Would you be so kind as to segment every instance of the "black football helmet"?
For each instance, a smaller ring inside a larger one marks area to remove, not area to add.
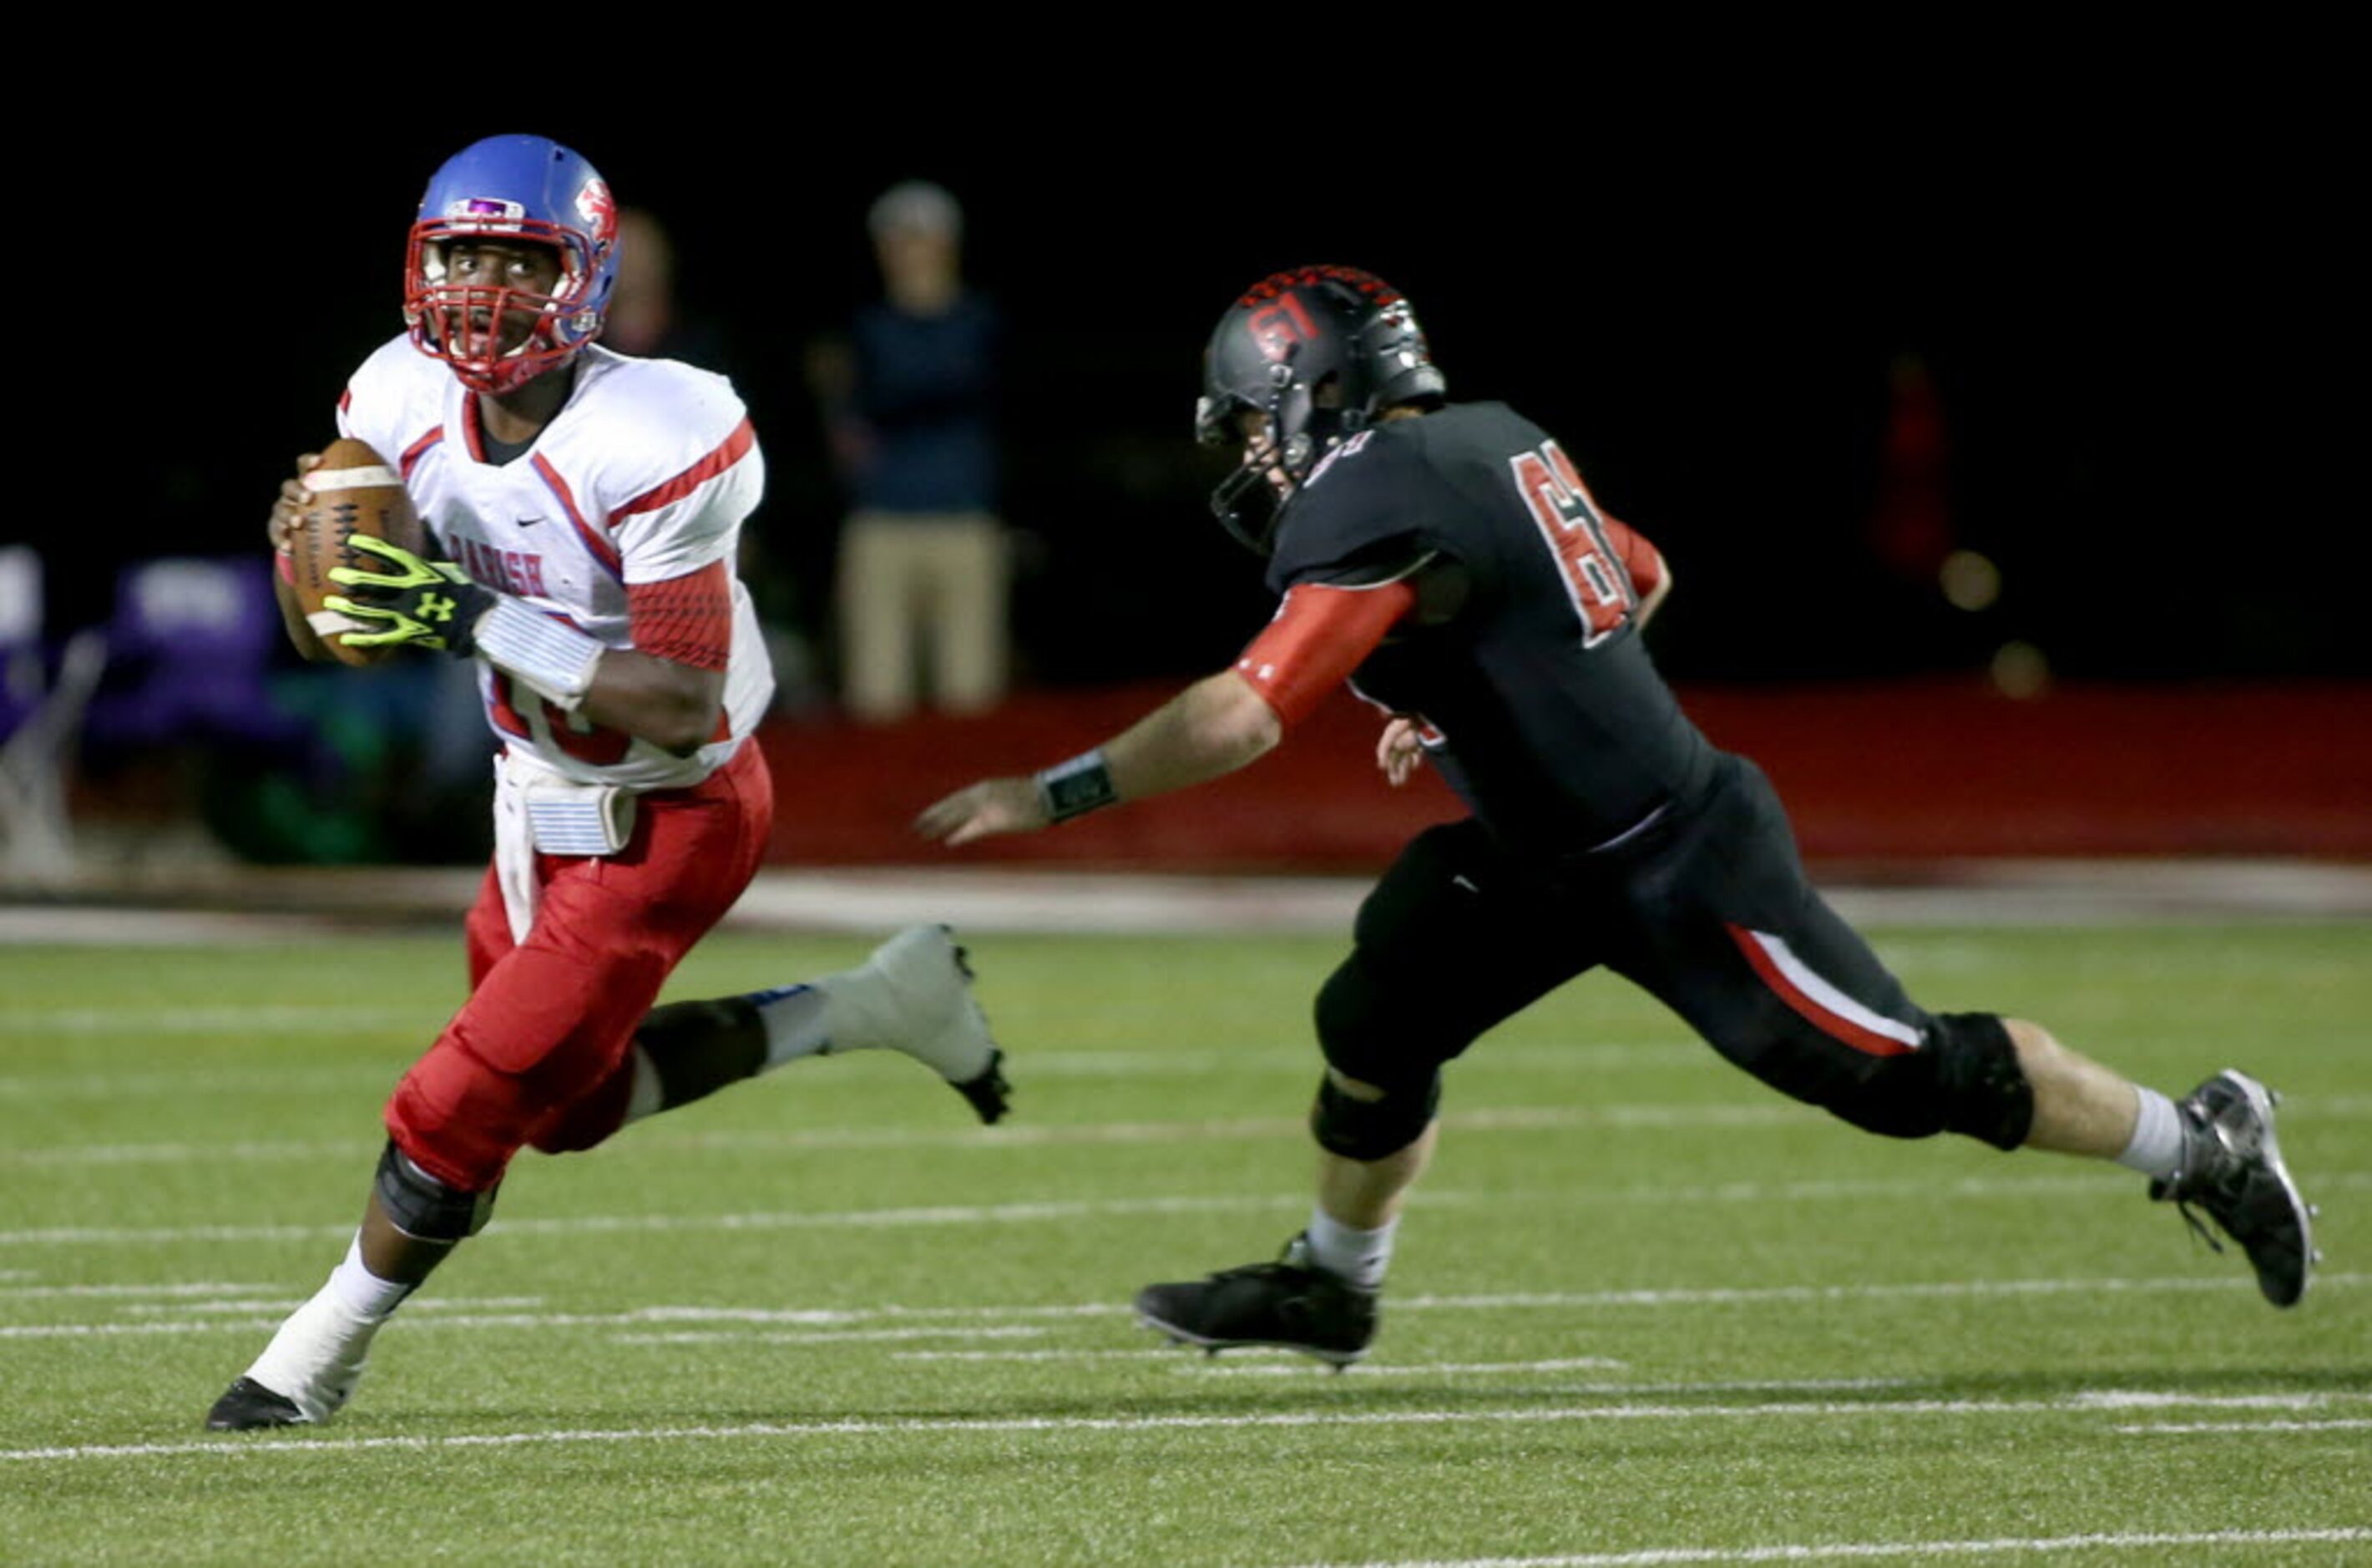
[[[1212,509],[1229,532],[1262,555],[1269,553],[1280,507],[1337,443],[1368,426],[1389,406],[1440,401],[1447,388],[1408,301],[1384,281],[1361,270],[1336,266],[1311,266],[1277,273],[1252,285],[1222,317],[1205,351],[1203,389],[1195,415],[1197,439],[1206,445],[1234,447],[1249,439],[1241,416],[1248,412],[1265,416],[1265,444],[1214,490]],[[1246,519],[1247,502],[1264,494],[1272,502],[1264,517]]]

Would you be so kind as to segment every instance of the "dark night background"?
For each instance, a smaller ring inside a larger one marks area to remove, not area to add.
[[[874,286],[863,212],[881,187],[909,174],[939,180],[966,203],[969,273],[1001,300],[1011,325],[1008,519],[1029,536],[1015,614],[1024,676],[1042,685],[1207,669],[1227,660],[1268,613],[1255,566],[1203,510],[1215,467],[1188,435],[1203,337],[1238,288],[1280,265],[1333,260],[1379,272],[1413,297],[1457,397],[1506,399],[1559,435],[1604,503],[1665,548],[1683,586],[1657,635],[1665,667],[1681,679],[1855,677],[1982,666],[2004,641],[2033,643],[2063,679],[2362,675],[2360,504],[2339,487],[2341,406],[2326,366],[2353,359],[2358,314],[2337,286],[2341,207],[2293,126],[2204,122],[2177,93],[2039,127],[2006,103],[1963,114],[1904,99],[1820,134],[1742,115],[1718,132],[1677,111],[1559,130],[1455,114],[1390,153],[1355,153],[1331,134],[1227,143],[1153,111],[1029,134],[964,122],[901,131],[722,134],[669,119],[507,112],[314,133],[189,128],[136,235],[122,237],[121,319],[142,324],[137,424],[83,424],[108,516],[38,531],[58,557],[51,598],[61,622],[103,614],[110,565],[138,553],[260,549],[263,514],[289,457],[323,440],[346,371],[395,330],[405,227],[430,169],[478,134],[531,129],[577,145],[627,203],[653,209],[675,234],[680,298],[750,402],[771,465],[761,592],[770,612],[817,630],[838,506],[799,368],[802,346]],[[1932,374],[1949,452],[1944,499],[1957,540],[1999,563],[2003,596],[1977,615],[1948,609],[1929,577],[1891,570],[1871,545],[1892,363],[1911,354]],[[148,236],[180,236],[174,269],[155,269]],[[122,379],[82,353],[75,374]],[[169,311],[136,308],[169,285]]]

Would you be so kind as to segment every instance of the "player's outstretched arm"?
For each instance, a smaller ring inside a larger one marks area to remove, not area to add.
[[[1243,767],[1273,749],[1282,738],[1283,723],[1270,703],[1232,668],[1199,681],[1096,750],[1030,776],[1007,776],[979,781],[928,807],[913,824],[920,837],[954,846],[999,834],[1035,830],[1099,807],[1189,787]]]

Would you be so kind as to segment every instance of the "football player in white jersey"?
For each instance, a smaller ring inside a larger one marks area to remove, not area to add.
[[[458,1243],[481,1228],[516,1152],[586,1150],[631,1121],[805,1056],[857,1049],[899,1049],[932,1066],[992,1122],[1006,1109],[1001,1062],[949,932],[934,924],[899,933],[855,970],[743,996],[653,1005],[673,967],[745,890],[770,837],[773,785],[753,734],[773,688],[764,645],[733,563],[739,528],[761,496],[763,462],[744,407],[726,378],[676,362],[627,358],[594,343],[617,270],[617,211],[607,187],[582,156],[544,138],[491,137],[458,153],[432,177],[411,232],[403,333],[363,363],[338,405],[339,433],[366,441],[398,470],[429,536],[434,560],[378,540],[357,540],[374,558],[334,573],[344,625],[321,632],[297,614],[284,569],[282,603],[290,637],[309,658],[330,656],[322,642],[475,659],[488,720],[498,736],[494,858],[465,923],[471,995],[394,1091],[364,1218],[343,1260],[209,1411],[209,1428],[241,1430],[321,1422],[347,1402],[378,1328]],[[307,455],[272,508],[270,539],[285,555],[300,517],[319,504]]]

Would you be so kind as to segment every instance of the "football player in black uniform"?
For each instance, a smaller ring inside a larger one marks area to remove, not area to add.
[[[1372,274],[1315,266],[1265,278],[1224,314],[1207,349],[1198,436],[1241,448],[1242,463],[1213,495],[1222,521],[1265,556],[1281,608],[1232,668],[1204,679],[1099,749],[1030,776],[980,781],[925,809],[916,830],[948,844],[1044,827],[1097,807],[1203,782],[1253,761],[1343,679],[1389,714],[1378,761],[1394,784],[1429,758],[1472,813],[1417,835],[1362,904],[1351,952],[1320,991],[1315,1019],[1326,1063],[1310,1118],[1322,1154],[1315,1212],[1279,1260],[1141,1291],[1136,1310],[1151,1325],[1200,1346],[1281,1345],[1345,1365],[1368,1349],[1401,1202],[1435,1147],[1441,1067],[1485,1030],[1591,967],[1611,968],[1665,1002],[1730,1061],[1776,1088],[1872,1132],[1908,1139],[1952,1131],[1993,1144],[2114,1159],[2147,1176],[2151,1196],[2206,1213],[2245,1252],[2269,1301],[2293,1306],[2309,1279],[2311,1214],[2279,1157],[2271,1093],[2238,1071],[2219,1072],[2179,1101],[2127,1082],[2022,1019],[1924,1011],[1808,884],[1780,804],[1759,768],[1712,747],[1676,703],[1640,638],[1673,580],[1658,552],[1599,506],[1554,438],[1503,404],[1452,403],[1407,301]]]

